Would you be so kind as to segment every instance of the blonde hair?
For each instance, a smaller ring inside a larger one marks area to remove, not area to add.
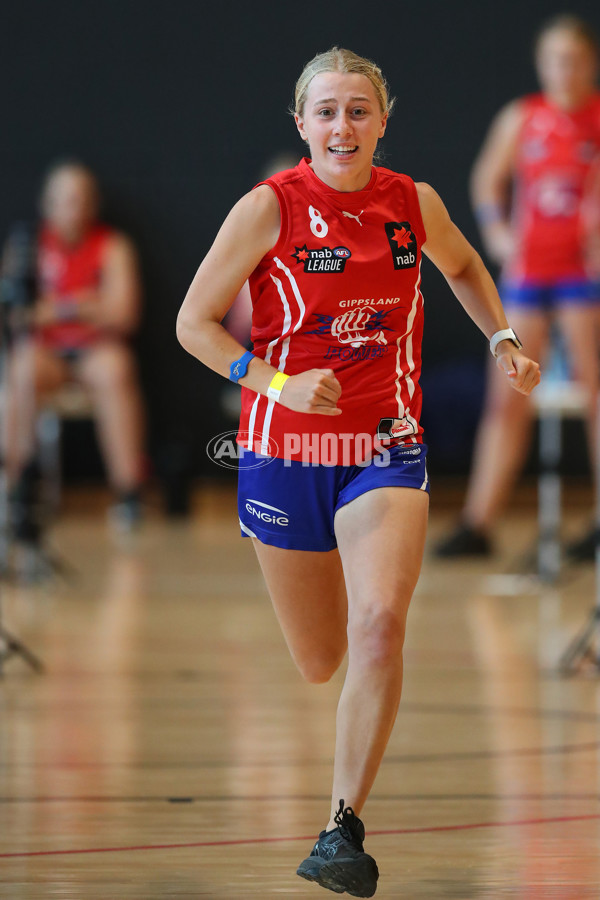
[[[576,38],[586,43],[597,59],[600,57],[600,42],[597,34],[593,27],[587,22],[578,16],[570,14],[559,14],[544,22],[538,31],[535,40],[534,45],[535,53],[539,52],[541,43],[548,33],[555,31],[568,31]]]
[[[394,103],[394,99],[389,97],[388,84],[379,67],[372,61],[360,56],[349,50],[333,46],[329,51],[318,54],[306,64],[296,84],[294,108],[292,112],[302,117],[309,86],[313,78],[318,74],[331,72],[360,74],[366,76],[373,86],[382,114],[390,113]]]

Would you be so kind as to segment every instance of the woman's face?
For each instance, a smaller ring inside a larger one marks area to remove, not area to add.
[[[316,75],[309,84],[302,115],[294,116],[301,137],[309,143],[313,168],[318,177],[331,187],[343,191],[361,190],[370,180],[373,157],[379,138],[383,137],[387,121],[387,114],[382,113],[371,81],[364,74],[328,72]]]
[[[541,86],[546,93],[558,97],[565,96],[576,100],[584,97],[594,89],[597,72],[597,59],[592,49],[586,41],[568,29],[557,28],[548,32],[541,38],[536,57],[537,72]]]
[[[46,220],[53,228],[67,240],[76,240],[80,238],[97,215],[97,191],[93,178],[83,169],[65,167],[57,171],[51,178],[46,188],[43,200],[43,213]]]

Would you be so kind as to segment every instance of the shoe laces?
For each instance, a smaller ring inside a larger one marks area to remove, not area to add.
[[[340,803],[338,811],[334,814],[334,820],[341,834],[345,839],[358,845],[362,850],[362,840],[360,832],[360,820],[356,815],[350,806],[344,808],[344,800],[340,798]]]

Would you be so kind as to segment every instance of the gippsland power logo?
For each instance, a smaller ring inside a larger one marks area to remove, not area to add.
[[[320,326],[305,333],[323,335],[329,333],[338,340],[339,344],[348,345],[357,348],[369,342],[375,342],[379,344],[388,344],[383,331],[392,331],[391,327],[385,323],[391,311],[383,311],[368,306],[345,311],[336,317],[319,313],[312,314]]]
[[[234,430],[222,433],[214,437],[208,442],[206,450],[208,456],[216,464],[225,468],[237,470],[241,459],[245,458],[245,468],[259,468],[268,465],[279,454],[279,448],[276,442],[271,438],[267,439],[266,446],[259,440],[251,441],[248,433]],[[250,443],[252,450],[248,449]]]

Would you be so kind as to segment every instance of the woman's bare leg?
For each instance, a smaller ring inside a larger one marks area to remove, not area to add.
[[[377,772],[397,713],[402,683],[402,651],[408,607],[419,574],[425,538],[428,504],[428,494],[413,489],[392,487],[372,490],[338,510],[335,521],[339,550],[324,553],[284,550],[253,541],[280,625],[294,661],[305,678],[313,683],[327,681],[336,670],[349,646],[349,665],[338,711],[332,811],[328,829],[335,827],[333,816],[342,797],[359,815]]]
[[[304,678],[311,683],[321,683],[329,680],[339,666],[346,652],[347,601],[342,568],[338,551],[316,552],[281,549],[252,539],[276,614],[292,657]]]
[[[109,480],[114,490],[123,493],[138,489],[142,483],[144,414],[135,361],[131,350],[124,344],[115,341],[101,343],[88,350],[79,365],[78,373],[82,381],[90,391],[95,411],[99,439],[108,472]]]
[[[331,816],[327,829],[335,828],[334,815],[342,798],[359,815],[375,779],[396,718],[402,688],[403,668],[402,654],[408,609],[419,575],[425,540],[428,511],[428,494],[414,488],[384,487],[367,492],[340,509],[336,514],[335,527],[348,595],[348,669],[338,708],[336,745]]]
[[[593,463],[596,457],[597,449],[596,423],[600,370],[600,308],[596,306],[585,306],[569,304],[562,307],[556,314],[557,322],[564,336],[569,354],[572,378],[583,387],[587,396],[587,433],[592,471],[595,475],[595,467]]]
[[[463,515],[464,522],[477,531],[487,532],[493,525],[505,502],[524,463],[530,442],[533,413],[530,399],[512,389],[505,374],[498,369],[494,360],[490,358],[487,379],[487,391],[484,411],[478,430]],[[548,337],[548,323],[546,315],[541,312],[513,311],[510,315],[511,324],[523,343],[525,351],[531,358],[539,360],[546,346]]]
[[[25,340],[15,346],[8,363],[6,404],[3,443],[3,452],[8,483],[11,485],[15,483],[28,461],[32,459],[35,452],[36,419],[41,397],[56,390],[67,380],[69,373],[66,363],[48,350],[32,341]]]

